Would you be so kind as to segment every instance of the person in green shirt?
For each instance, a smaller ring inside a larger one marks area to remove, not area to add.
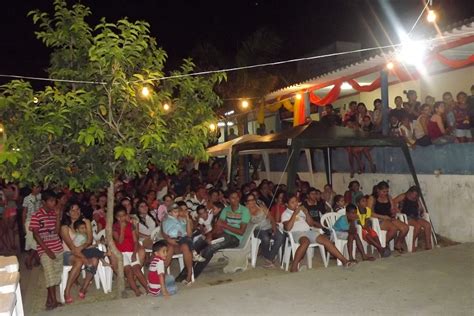
[[[194,277],[197,278],[207,265],[218,250],[222,249],[238,247],[244,235],[251,217],[248,209],[244,206],[240,204],[240,199],[239,195],[236,191],[232,191],[229,195],[230,205],[222,210],[218,220],[213,229],[219,237],[223,239],[222,241],[216,243],[206,244],[205,248],[201,251],[201,256],[207,259],[203,262],[197,262],[194,266]],[[185,277],[187,272],[185,267],[176,279],[177,282],[181,282]],[[196,251],[200,248],[197,244],[195,246]]]

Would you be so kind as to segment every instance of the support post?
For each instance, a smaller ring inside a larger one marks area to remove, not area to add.
[[[295,185],[297,170],[297,160],[298,160],[301,149],[299,146],[294,146],[294,145],[289,148],[289,152],[287,172],[287,184],[288,192],[292,194],[293,193],[295,193]]]
[[[280,111],[276,111],[276,113],[274,117],[275,117],[275,132],[277,132],[277,133],[281,131],[282,130],[281,126],[281,122]]]
[[[326,176],[327,182],[329,184],[332,186],[332,164],[331,149],[328,147],[323,150],[324,159]]]
[[[224,121],[225,124],[224,129],[224,142],[228,141],[228,126],[227,124],[228,122],[226,118]]]
[[[381,88],[382,110],[382,129],[383,135],[388,135],[389,129],[389,121],[388,117],[389,113],[389,104],[388,83],[388,75],[387,71],[383,70],[380,72],[381,84]]]
[[[311,107],[309,92],[305,92],[303,95],[304,100],[305,116],[305,122],[310,118],[311,110],[310,105]]]
[[[244,179],[244,183],[246,183],[250,182],[249,163],[250,162],[249,155],[244,155]],[[244,126],[243,127],[243,131],[244,135],[245,135],[249,134],[248,125],[248,112],[244,114],[243,118],[243,122]]]

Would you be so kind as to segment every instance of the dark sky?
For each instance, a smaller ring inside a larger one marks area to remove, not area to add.
[[[151,23],[152,35],[156,37],[159,43],[168,53],[172,66],[182,58],[188,56],[195,45],[202,41],[210,42],[228,54],[233,54],[241,41],[260,26],[267,26],[274,30],[284,41],[284,48],[279,57],[281,59],[301,57],[336,40],[344,40],[360,42],[365,47],[388,43],[377,18],[391,37],[394,36],[393,24],[387,16],[387,11],[381,3],[391,7],[407,29],[411,26],[423,7],[421,0],[314,0],[310,1],[262,0],[217,1],[211,0],[196,1],[172,0],[84,0],[81,2],[91,7],[94,16],[89,20],[93,23],[104,15],[110,22],[127,15],[131,20],[142,19]],[[1,31],[0,73],[31,75],[45,75],[44,70],[48,64],[48,51],[34,36],[35,27],[30,18],[25,15],[29,10],[38,8],[52,12],[52,0],[17,0],[4,3],[0,14]],[[474,15],[474,0],[434,0],[434,5],[441,8],[441,26],[467,18]]]

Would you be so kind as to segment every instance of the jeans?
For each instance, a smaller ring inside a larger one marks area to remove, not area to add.
[[[230,248],[234,248],[238,247],[240,243],[239,239],[234,236],[224,233],[222,237],[224,237],[224,241],[212,245],[208,245],[204,240],[200,239],[193,247],[199,252],[200,251],[201,256],[207,259],[203,262],[196,262],[193,267],[194,273],[194,277],[197,278],[208,264],[211,260],[216,252],[221,249]],[[181,272],[176,279],[177,282],[180,282],[186,279],[187,274],[187,270],[185,267]]]
[[[278,253],[279,250],[282,245],[284,240],[284,236],[282,232],[277,229],[273,235],[272,229],[264,230],[260,230],[256,229],[254,233],[255,237],[259,238],[261,240],[261,244],[262,254],[264,258],[270,261],[273,261]],[[271,245],[271,240],[273,240],[273,245]]]

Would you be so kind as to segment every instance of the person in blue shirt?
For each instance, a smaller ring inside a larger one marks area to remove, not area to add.
[[[348,204],[346,207],[346,215],[340,216],[334,225],[333,228],[336,234],[337,238],[343,240],[347,240],[347,244],[349,256],[349,261],[357,262],[353,257],[353,243],[355,240],[357,249],[361,254],[364,261],[368,260],[371,261],[375,260],[375,258],[366,254],[363,247],[361,240],[357,233],[357,229],[356,226],[358,217],[357,212],[357,207],[353,204]]]

